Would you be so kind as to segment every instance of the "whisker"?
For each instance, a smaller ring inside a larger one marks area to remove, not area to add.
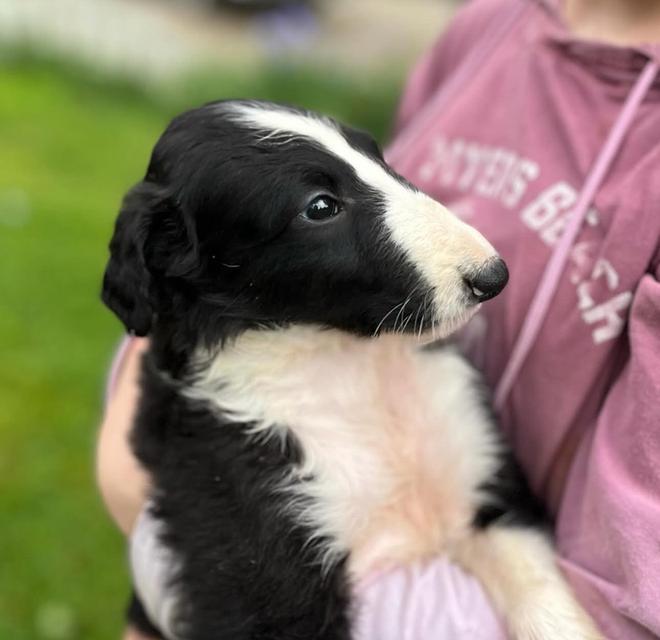
[[[373,337],[375,337],[378,333],[383,324],[387,318],[392,313],[399,307],[405,303],[401,302],[397,304],[385,314],[377,326],[373,333]]]
[[[399,321],[400,316],[401,316],[405,309],[405,308],[410,301],[412,297],[413,293],[411,293],[408,297],[403,304],[403,305],[399,311],[395,319],[394,326],[394,333],[401,333],[401,331],[398,331],[397,328]]]
[[[411,311],[402,327],[401,332],[402,333],[404,333],[407,327],[415,312],[413,311]]]
[[[425,319],[427,314],[428,306],[428,300],[431,290],[428,290],[424,296],[423,303],[420,307],[422,311],[420,318],[419,328],[418,333],[418,340],[420,340],[422,333]]]
[[[420,320],[420,313],[423,309],[423,305],[420,305],[417,310],[413,324],[413,332],[417,334],[417,323],[420,322],[420,330],[418,335],[421,335],[421,328],[423,320],[423,315]]]

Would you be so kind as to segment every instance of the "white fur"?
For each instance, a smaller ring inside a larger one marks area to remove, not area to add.
[[[129,557],[134,587],[149,617],[168,638],[175,640],[185,637],[183,630],[177,627],[177,611],[180,595],[172,582],[181,564],[175,555],[161,540],[163,522],[151,516],[149,503],[143,509],[136,523],[129,542]]]
[[[454,551],[454,558],[477,577],[486,589],[497,608],[506,616],[511,637],[516,640],[599,640],[602,636],[574,598],[559,571],[550,542],[539,532],[533,530],[500,526],[494,526],[466,538]]]
[[[348,552],[351,575],[356,581],[375,570],[447,554],[478,577],[507,621],[516,640],[596,640],[600,636],[572,596],[555,565],[551,545],[537,531],[494,525],[480,534],[470,525],[480,498],[479,487],[496,472],[499,451],[488,416],[474,397],[473,369],[453,350],[423,351],[407,337],[387,334],[374,339],[360,339],[341,332],[307,327],[293,328],[247,332],[215,354],[199,353],[197,364],[203,372],[186,392],[190,397],[206,400],[217,409],[254,424],[254,433],[264,437],[281,437],[288,428],[302,447],[303,461],[292,478],[283,479],[282,490],[290,494],[290,508],[322,538],[327,539],[320,561],[331,562]]]
[[[300,515],[321,535],[333,540],[327,559],[350,551],[352,571],[359,576],[376,568],[430,556],[466,534],[478,500],[478,487],[495,472],[498,452],[490,427],[478,403],[471,402],[472,371],[460,356],[447,351],[442,357],[421,351],[408,337],[385,335],[368,341],[335,331],[323,331],[309,327],[296,327],[284,330],[247,332],[208,363],[204,374],[187,394],[210,401],[218,408],[254,425],[254,431],[276,435],[285,424],[301,444],[305,459],[291,487],[310,500],[291,502],[305,504]]]
[[[293,136],[310,138],[349,165],[360,180],[382,194],[387,204],[385,222],[392,239],[423,275],[428,284],[435,289],[435,304],[437,312],[439,335],[447,335],[466,321],[474,308],[469,305],[461,272],[472,271],[497,254],[491,245],[474,229],[464,223],[443,206],[418,190],[397,180],[380,164],[351,146],[331,120],[313,115],[304,115],[283,109],[272,108],[266,109],[257,105],[243,104],[236,107],[235,116],[239,121],[266,132],[263,138],[284,143]]]

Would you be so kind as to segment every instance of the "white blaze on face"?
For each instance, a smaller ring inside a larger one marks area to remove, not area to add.
[[[270,109],[243,103],[235,108],[237,120],[249,126],[267,131],[267,137],[292,136],[309,138],[350,166],[360,180],[373,189],[381,193],[386,204],[385,221],[391,239],[402,251],[435,291],[435,303],[440,333],[449,333],[467,320],[475,308],[468,297],[462,274],[476,271],[489,259],[498,255],[494,249],[480,233],[460,220],[446,208],[423,193],[399,181],[373,159],[352,147],[330,120],[275,108]]]

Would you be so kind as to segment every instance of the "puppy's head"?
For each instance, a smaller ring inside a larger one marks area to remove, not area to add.
[[[179,116],[171,123],[155,147],[146,178],[128,193],[117,222],[104,282],[103,299],[133,333],[146,336],[153,327],[176,327],[178,335],[194,341],[213,342],[250,327],[294,323],[318,324],[365,335],[394,330],[418,332],[433,328],[444,335],[467,321],[479,303],[497,294],[507,282],[507,269],[485,238],[388,168],[375,142],[367,135],[315,114],[270,103],[228,101],[210,104]]]

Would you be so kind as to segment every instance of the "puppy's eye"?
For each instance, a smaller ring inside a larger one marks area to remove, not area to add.
[[[302,213],[302,217],[311,221],[318,222],[322,222],[330,219],[338,215],[340,208],[338,202],[330,196],[320,195],[313,199]]]

